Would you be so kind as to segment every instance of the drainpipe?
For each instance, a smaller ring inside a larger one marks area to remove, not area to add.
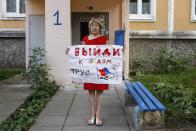
[[[168,31],[169,35],[173,35],[172,34],[174,30],[174,0],[168,0]]]
[[[125,26],[125,42],[124,49],[125,47],[124,52],[124,64],[125,62],[124,69],[124,75],[125,79],[130,79],[129,76],[129,59],[130,61],[129,56],[130,58],[129,53],[129,25],[128,27],[129,21],[129,0],[125,0],[124,2],[125,12],[124,10],[125,16],[125,20],[124,18]]]

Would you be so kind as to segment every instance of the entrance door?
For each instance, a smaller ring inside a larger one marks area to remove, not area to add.
[[[32,49],[38,47],[43,48],[41,49],[45,49],[45,17],[40,15],[41,16],[37,15],[30,15],[29,18],[29,23],[30,21],[29,26],[29,54],[26,54],[30,56],[32,55]],[[45,58],[43,58],[43,62],[45,63]]]
[[[45,49],[45,17],[43,16],[34,15],[30,15],[29,18],[30,23],[29,28],[29,48],[32,49],[39,46],[41,48]]]
[[[104,21],[104,26],[102,30],[104,35],[108,35],[109,37],[109,13],[107,12],[92,12],[94,13],[90,12],[91,13],[87,12],[72,12],[72,43],[73,45],[77,45],[82,43],[82,40],[84,36],[89,35],[88,23],[92,17],[99,17],[103,19]]]
[[[80,22],[80,41],[82,41],[82,40],[85,36],[89,34],[88,23],[89,22]]]

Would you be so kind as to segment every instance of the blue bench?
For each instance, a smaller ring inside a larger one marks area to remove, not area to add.
[[[126,88],[125,93],[125,102],[128,103],[132,103],[133,106],[133,101],[138,106],[141,118],[140,123],[140,127],[141,125],[145,126],[146,129],[148,129],[149,125],[152,126],[159,127],[163,126],[164,122],[164,112],[166,109],[164,105],[156,98],[153,95],[141,82],[129,82],[127,79],[124,83]],[[155,118],[155,117],[159,117],[160,118]],[[129,105],[131,104],[127,104],[125,105]],[[134,119],[136,119],[135,117]]]

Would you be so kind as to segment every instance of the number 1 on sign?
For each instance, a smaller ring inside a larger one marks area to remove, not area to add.
[[[54,14],[53,16],[56,17],[56,23],[55,21],[54,25],[61,25],[63,24],[59,22],[59,10],[57,10]]]

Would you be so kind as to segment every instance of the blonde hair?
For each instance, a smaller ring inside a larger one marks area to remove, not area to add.
[[[89,29],[92,24],[93,23],[97,23],[99,25],[100,29],[100,31],[101,31],[103,27],[103,23],[100,18],[98,18],[92,17],[90,21],[89,22]]]

